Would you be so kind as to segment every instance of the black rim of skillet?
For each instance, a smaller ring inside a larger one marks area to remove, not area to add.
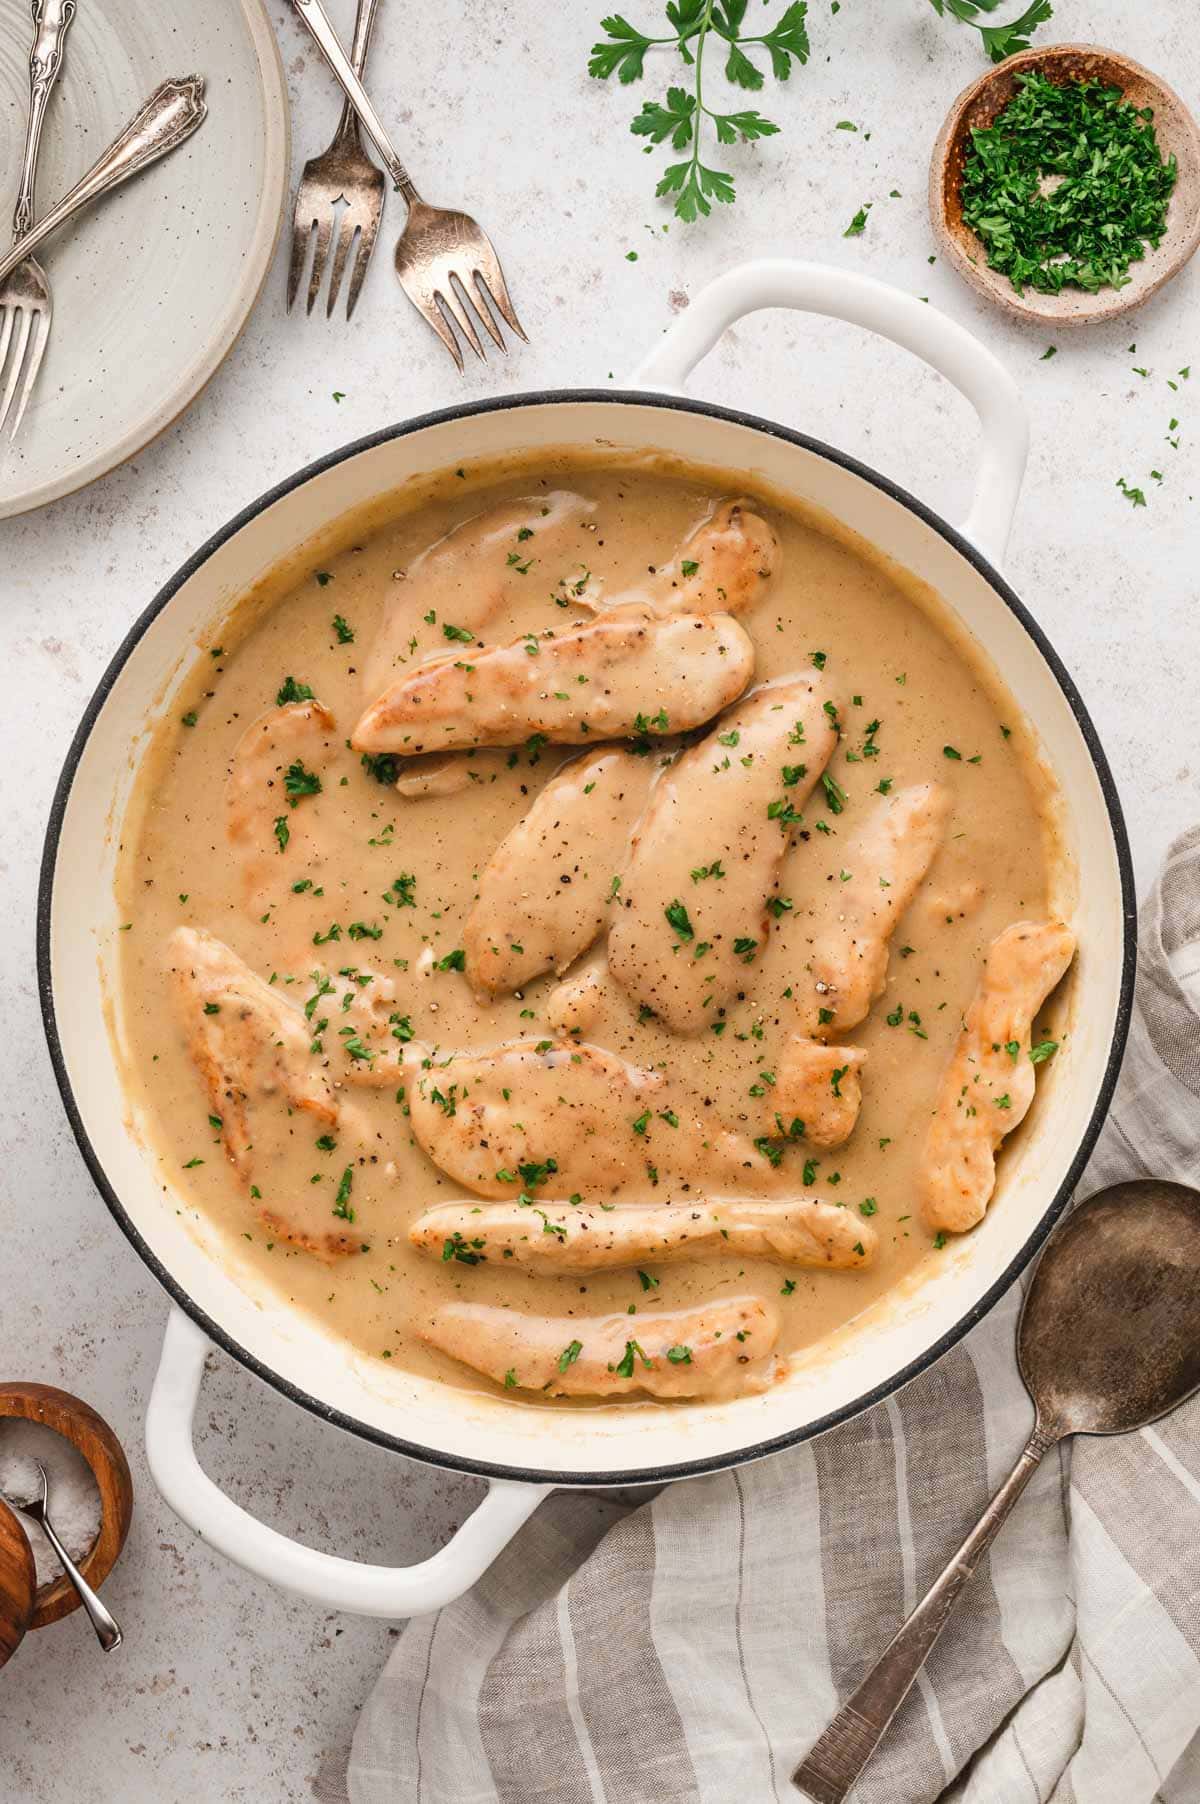
[[[656,1483],[728,1469],[807,1441],[884,1400],[937,1361],[989,1312],[1041,1247],[1066,1206],[1100,1130],[1117,1079],[1131,1014],[1136,957],[1136,908],[1132,865],[1119,796],[1095,728],[1071,677],[1037,623],[1004,578],[963,535],[905,489],[858,460],[807,435],[750,413],[684,397],[629,390],[559,389],[480,400],[429,412],[356,440],[312,462],[250,504],[207,540],[161,589],[122,641],[90,700],[69,749],[51,806],[42,859],[37,907],[37,961],[40,1003],[51,1060],[68,1119],[91,1176],[119,1227],[172,1299],[218,1347],[290,1401],[357,1437],[430,1465],[483,1477],[557,1487],[592,1488]],[[566,1472],[509,1465],[433,1450],[378,1429],[320,1401],[255,1357],[201,1309],[148,1245],[127,1214],[92,1146],[74,1095],[58,1032],[51,976],[51,909],[61,828],[75,775],[93,726],[121,672],[146,631],[186,581],[221,546],[271,505],[315,476],[356,455],[435,426],[511,409],[583,404],[661,408],[724,421],[784,441],[836,464],[903,505],[941,536],[983,576],[1028,633],[1061,688],[1085,742],[1102,791],[1117,854],[1122,898],[1122,969],[1118,1009],[1106,1067],[1085,1132],[1065,1178],[1019,1252],[973,1307],[916,1360],[850,1403],[806,1425],[726,1453],[617,1471]]]

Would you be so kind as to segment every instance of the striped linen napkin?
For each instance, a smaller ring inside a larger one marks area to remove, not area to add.
[[[349,1761],[317,1784],[330,1804],[788,1804],[793,1769],[920,1596],[1009,1469],[1032,1423],[1012,1351],[1021,1292],[1015,1287],[967,1339],[892,1399],[813,1442],[728,1473],[668,1486],[641,1506],[611,1496],[553,1494],[471,1593],[407,1627],[361,1716]],[[1151,1804],[1196,1804],[1200,1797],[1200,1397],[1157,1425],[1127,1438],[1069,1442],[1047,1458],[975,1579],[854,1796],[857,1804]],[[1200,1186],[1200,827],[1178,839],[1140,916],[1140,977],[1131,1037],[1115,1105],[1078,1195],[1128,1176],[1161,1175]]]

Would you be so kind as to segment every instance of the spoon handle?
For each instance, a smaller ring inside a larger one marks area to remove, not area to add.
[[[82,1606],[92,1624],[103,1651],[108,1652],[120,1646],[123,1638],[121,1629],[96,1592],[89,1584],[71,1558],[56,1532],[48,1515],[43,1508],[37,1513],[36,1518],[79,1597]]]
[[[33,0],[34,40],[29,60],[30,100],[27,132],[13,223],[14,242],[23,237],[33,223],[35,179],[44,122],[51,94],[61,69],[67,33],[76,12],[75,0]]]
[[[184,141],[206,118],[203,78],[192,76],[164,82],[80,181],[24,235],[0,261],[0,281],[75,214]]]
[[[820,1737],[792,1777],[797,1787],[817,1804],[842,1804],[864,1769],[918,1675],[963,1590],[1045,1454],[1059,1437],[1036,1426],[1009,1477],[992,1499],[981,1518],[859,1686]]]

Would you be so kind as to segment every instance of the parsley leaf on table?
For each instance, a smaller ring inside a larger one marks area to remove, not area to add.
[[[721,113],[705,103],[703,77],[706,45],[711,37],[728,47],[724,72],[729,83],[752,93],[762,88],[766,76],[747,48],[756,46],[767,54],[775,78],[786,81],[795,62],[805,63],[809,54],[805,0],[793,0],[768,31],[747,36],[742,30],[749,0],[669,0],[664,9],[672,34],[655,38],[616,13],[601,20],[607,40],[593,45],[588,66],[589,74],[603,80],[615,75],[625,85],[643,78],[647,53],[657,49],[674,49],[693,74],[690,87],[670,86],[664,100],[647,101],[629,127],[635,135],[649,140],[648,148],[669,143],[672,149],[688,153],[682,161],[667,165],[656,187],[657,196],[673,198],[675,215],[686,223],[710,215],[713,203],[730,204],[736,199],[734,176],[702,161],[704,133],[709,124],[721,146],[749,143],[777,134],[780,128],[753,108]]]
[[[929,0],[939,16],[950,16],[977,29],[980,33],[982,46],[988,53],[993,63],[998,63],[1013,55],[1030,47],[1030,35],[1037,26],[1053,17],[1050,0],[1035,0],[1016,18],[1004,24],[989,25],[982,22],[979,15],[993,13],[1002,0]]]

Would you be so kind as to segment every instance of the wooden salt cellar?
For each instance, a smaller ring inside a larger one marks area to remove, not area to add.
[[[129,1532],[134,1491],[128,1463],[116,1435],[100,1415],[85,1402],[56,1387],[32,1382],[0,1383],[0,1416],[39,1422],[61,1434],[77,1448],[92,1470],[100,1497],[101,1517],[98,1537],[89,1552],[76,1564],[93,1588],[98,1590],[116,1562]],[[78,1596],[64,1574],[35,1589],[32,1554],[17,1517],[0,1502],[0,1666],[11,1656],[26,1628],[39,1629],[79,1608]],[[22,1617],[26,1576],[29,1582],[29,1611]],[[24,1546],[25,1564],[12,1530]]]

